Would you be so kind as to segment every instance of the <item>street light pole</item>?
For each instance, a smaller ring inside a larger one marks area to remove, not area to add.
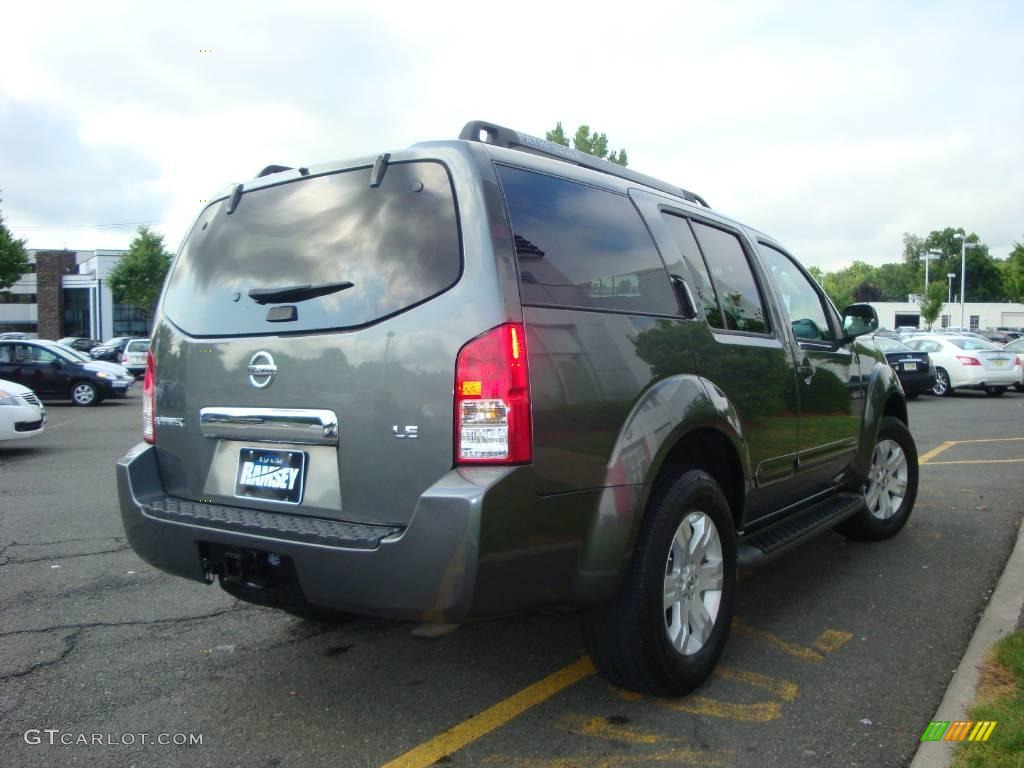
[[[960,240],[962,245],[961,282],[961,293],[960,297],[961,309],[961,316],[960,329],[965,331],[965,311],[966,269],[966,247],[977,247],[979,243],[968,243],[964,234],[956,233],[953,237]]]
[[[956,273],[947,273],[948,283],[948,293],[947,304],[950,304],[952,301],[952,297],[951,288],[953,279],[956,277]]]
[[[927,297],[929,282],[929,262],[941,258],[944,254],[939,251],[928,251],[923,256],[925,263],[925,296]]]

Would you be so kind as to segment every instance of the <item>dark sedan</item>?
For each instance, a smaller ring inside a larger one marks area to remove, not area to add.
[[[134,379],[130,374],[120,374],[104,363],[82,361],[73,350],[66,349],[52,342],[39,342],[28,340],[0,341],[0,378],[30,387],[41,399],[71,399],[75,406],[93,406],[110,396],[123,395],[132,386]]]
[[[94,359],[120,363],[124,350],[127,345],[134,337],[129,337],[115,337],[89,350],[89,353]]]
[[[928,353],[915,351],[900,341],[884,336],[876,335],[872,337],[876,345],[885,356],[887,361],[899,378],[907,399],[915,399],[919,394],[931,391],[935,381],[935,369],[930,360]]]
[[[87,353],[95,347],[101,345],[101,342],[97,340],[83,337],[66,337],[58,340],[57,343],[67,347],[72,348],[81,352]]]

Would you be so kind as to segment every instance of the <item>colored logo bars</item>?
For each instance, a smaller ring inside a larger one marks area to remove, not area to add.
[[[956,721],[952,722],[944,721],[931,721],[925,730],[919,741],[971,741],[980,742],[987,741],[991,735],[997,723],[996,721]]]

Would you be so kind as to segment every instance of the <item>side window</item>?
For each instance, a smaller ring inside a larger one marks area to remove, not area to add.
[[[733,234],[698,222],[693,222],[693,228],[707,263],[715,289],[721,303],[727,329],[755,333],[768,333],[768,325],[761,297],[749,263],[739,239]]]
[[[784,305],[795,336],[800,340],[827,341],[835,341],[835,333],[825,311],[821,296],[807,278],[786,254],[772,247],[762,243],[760,246],[763,259]]]
[[[570,307],[677,315],[679,306],[662,260],[639,214],[628,197],[547,175],[505,166],[496,166],[506,199],[514,237],[521,280],[522,302]]]
[[[27,345],[22,345],[19,352],[19,356],[26,361],[42,363],[50,363],[58,359],[54,354],[40,347]]]
[[[12,357],[13,345],[7,344],[0,344],[0,363],[12,363]]]
[[[707,267],[687,220],[679,216],[668,213],[662,213],[664,220],[673,235],[682,254],[698,281],[696,288],[707,321],[713,328],[724,328],[723,317]]]

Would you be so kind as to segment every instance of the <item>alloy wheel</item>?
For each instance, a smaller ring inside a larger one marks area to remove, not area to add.
[[[898,512],[907,493],[908,485],[908,462],[906,454],[896,440],[884,439],[875,447],[864,493],[866,504],[871,515],[880,520],[888,520]]]
[[[76,404],[83,405],[90,405],[94,400],[96,396],[96,392],[92,385],[83,382],[75,385],[72,391],[72,398]]]
[[[695,654],[705,646],[714,628],[720,608],[724,578],[724,565],[721,539],[713,520],[703,512],[693,511],[684,517],[673,538],[666,561],[663,596],[665,628],[670,643],[677,652],[687,656]]]

